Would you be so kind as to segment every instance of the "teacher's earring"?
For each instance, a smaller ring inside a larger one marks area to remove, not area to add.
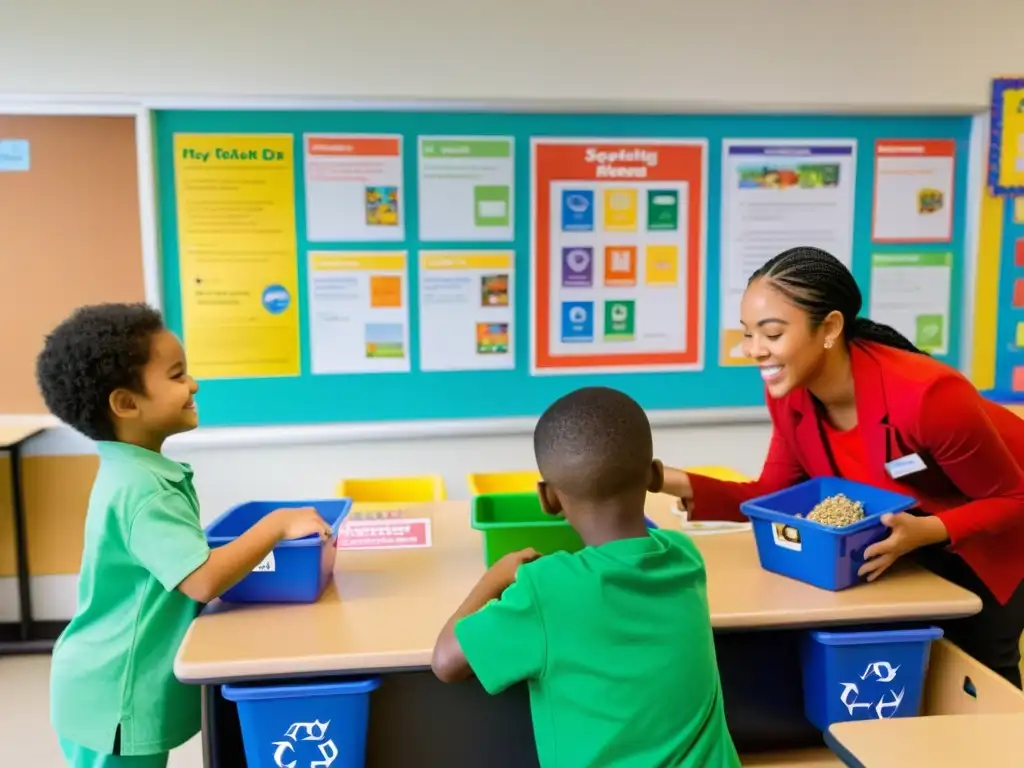
[[[827,349],[832,349],[833,347],[834,342],[831,340],[826,340],[824,343],[824,348]]]

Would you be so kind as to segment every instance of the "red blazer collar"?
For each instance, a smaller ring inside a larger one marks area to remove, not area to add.
[[[891,434],[882,367],[879,360],[872,354],[870,345],[855,343],[850,346],[851,369],[854,382],[859,431],[864,445],[865,455],[871,473],[877,476],[878,481],[884,483],[886,478],[885,465],[893,457],[889,456]],[[792,394],[791,403],[795,433],[798,443],[805,452],[810,466],[804,468],[813,476],[815,467],[834,467],[829,456],[821,423],[813,398],[809,390],[801,389]]]

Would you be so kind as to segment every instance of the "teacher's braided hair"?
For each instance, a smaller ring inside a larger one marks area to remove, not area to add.
[[[835,257],[822,249],[804,246],[786,250],[767,262],[751,276],[748,285],[759,279],[765,279],[789,301],[807,313],[813,327],[818,327],[832,311],[838,311],[844,318],[844,336],[847,341],[861,340],[873,342],[898,349],[927,355],[908,339],[891,327],[858,316],[863,304],[862,294],[850,271]]]

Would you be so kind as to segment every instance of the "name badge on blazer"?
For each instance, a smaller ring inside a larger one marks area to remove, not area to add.
[[[893,480],[898,479],[902,477],[920,472],[926,469],[926,465],[920,456],[916,453],[905,456],[895,459],[885,464],[886,471]]]

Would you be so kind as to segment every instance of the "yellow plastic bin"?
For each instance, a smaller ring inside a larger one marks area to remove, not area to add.
[[[337,492],[338,496],[352,499],[355,504],[366,503],[421,503],[443,501],[447,498],[443,477],[436,475],[381,478],[351,478],[340,481]]]
[[[537,485],[541,478],[540,473],[535,471],[519,471],[484,473],[472,473],[468,475],[468,487],[472,496],[497,493],[526,493],[536,491]]]
[[[684,468],[685,472],[704,476],[726,481],[737,482],[750,482],[750,478],[730,468],[722,466],[696,466]]]

